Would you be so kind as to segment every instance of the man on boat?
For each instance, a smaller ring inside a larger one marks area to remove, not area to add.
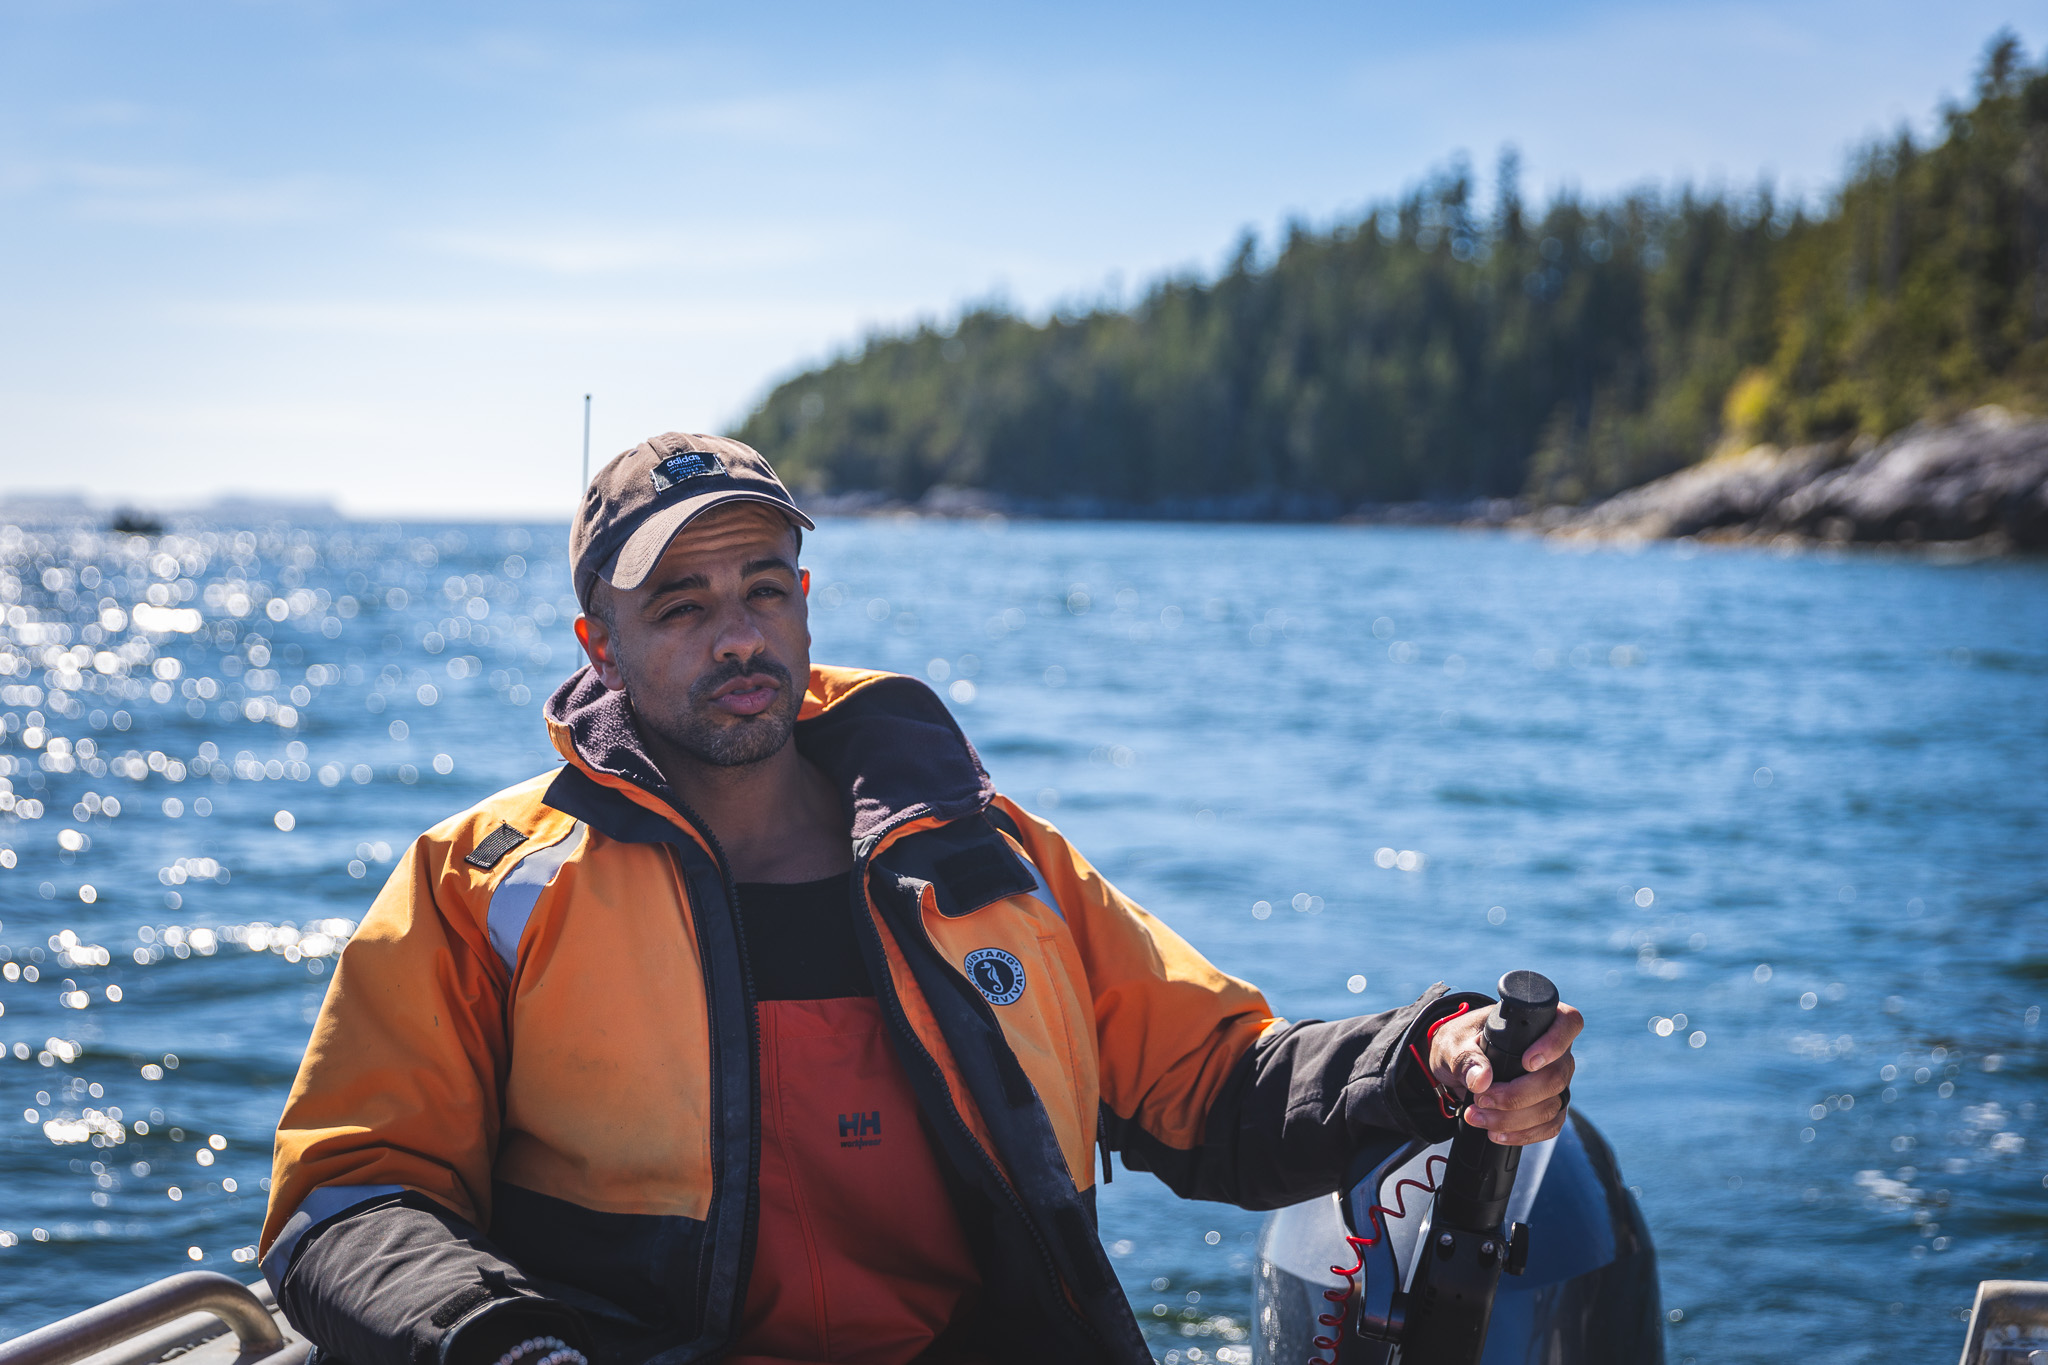
[[[354,1365],[572,1365],[587,1360],[1144,1362],[1151,1358],[1095,1231],[1095,1158],[1154,1173],[1181,1195],[1267,1209],[1329,1192],[1407,1139],[1451,1136],[1445,1096],[1472,1097],[1471,1118],[1505,1143],[1530,1143],[1560,1131],[1580,1019],[1569,1007],[1526,1057],[1532,1074],[1494,1086],[1478,1041],[1487,997],[1431,992],[1407,1007],[1350,1021],[1289,1023],[1106,881],[1054,828],[999,794],[943,703],[915,678],[811,664],[801,532],[813,527],[757,452],[729,439],[668,433],[617,457],[589,486],[571,535],[587,663],[549,699],[546,723],[565,764],[439,824],[413,844],[342,957],[280,1125],[262,1265],[290,1319],[325,1353]]]

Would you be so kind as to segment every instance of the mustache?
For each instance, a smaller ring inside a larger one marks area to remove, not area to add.
[[[728,683],[750,676],[766,676],[775,679],[786,691],[794,683],[789,669],[770,656],[764,654],[747,661],[733,660],[716,668],[696,681],[691,688],[692,701],[708,703],[711,693]]]

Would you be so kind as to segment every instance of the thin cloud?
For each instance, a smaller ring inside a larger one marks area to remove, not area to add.
[[[313,299],[196,304],[170,312],[174,320],[255,330],[404,336],[437,335],[641,336],[670,337],[700,335],[712,329],[728,335],[777,336],[796,330],[811,331],[843,322],[845,309],[831,301],[808,303],[678,299],[664,302],[614,305],[346,299]]]
[[[75,207],[80,216],[103,221],[121,221],[161,225],[266,226],[307,221],[325,216],[335,202],[327,186],[316,183],[281,183],[272,185],[189,190],[149,196],[91,197],[80,199]]]
[[[239,180],[177,166],[74,161],[0,165],[0,193],[21,196],[40,194],[54,200],[59,211],[90,220],[159,225],[193,224],[257,226],[300,221],[333,213],[344,197],[330,177],[309,175]]]
[[[116,100],[99,100],[59,107],[55,112],[55,121],[66,126],[81,128],[131,128],[153,121],[156,116],[149,107],[136,102]]]
[[[859,143],[866,107],[863,102],[826,95],[769,94],[660,103],[639,110],[624,121],[627,130],[645,135],[705,137],[724,141],[779,148],[830,149]]]
[[[876,234],[871,230],[855,227],[829,232],[760,226],[710,225],[699,220],[677,229],[625,231],[586,226],[518,230],[452,229],[421,234],[415,240],[426,249],[454,257],[573,277],[653,270],[725,271],[749,269],[788,269],[824,259]]]

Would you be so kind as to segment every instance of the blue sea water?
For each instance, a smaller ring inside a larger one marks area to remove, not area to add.
[[[1428,529],[838,520],[808,539],[818,659],[919,673],[944,692],[1001,787],[1056,822],[1108,875],[1291,1017],[1333,1017],[1403,1004],[1435,979],[1482,990],[1505,968],[1543,969],[1587,1013],[1576,1102],[1609,1136],[1659,1243],[1671,1361],[1936,1359],[1954,1351],[1978,1279],[2048,1275],[2048,564],[1660,547],[1568,552],[1538,540]],[[0,1207],[0,1339],[195,1263],[252,1278],[271,1133],[339,943],[412,836],[478,797],[551,766],[539,702],[576,663],[561,526],[197,527],[162,539],[0,529]],[[1163,1361],[1244,1360],[1254,1214],[1175,1200],[1147,1176],[1121,1172],[1100,1198],[1104,1238]]]

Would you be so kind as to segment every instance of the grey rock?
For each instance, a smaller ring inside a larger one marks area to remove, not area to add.
[[[1987,406],[1948,423],[1923,423],[1864,449],[1835,443],[1782,450],[1767,446],[1711,459],[1584,509],[1549,509],[1522,519],[1521,524],[1562,536],[1631,539],[1691,537],[1720,540],[1791,539],[1840,543],[1916,543],[1977,542],[1987,549],[2048,550],[2048,421],[2020,419],[2002,409]]]

